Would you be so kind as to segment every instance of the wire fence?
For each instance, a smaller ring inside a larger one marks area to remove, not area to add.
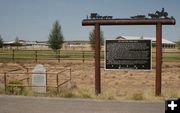
[[[17,88],[20,92],[22,91],[24,87],[32,87],[30,88],[39,87],[46,87],[46,89],[51,88],[56,88],[57,91],[59,91],[60,87],[69,82],[71,84],[72,77],[71,72],[71,68],[63,68],[59,70],[61,71],[55,72],[50,72],[46,71],[45,73],[39,73],[29,72],[30,69],[28,68],[24,69],[26,70],[19,69],[13,70],[6,72],[2,73],[4,74],[4,85],[5,93],[8,93],[10,91],[12,93],[14,93]],[[42,74],[46,75],[46,85],[41,86],[39,85],[32,85],[32,74],[38,74],[38,75]]]

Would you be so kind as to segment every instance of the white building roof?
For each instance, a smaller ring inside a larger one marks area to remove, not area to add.
[[[11,44],[15,43],[15,41],[5,41],[4,44]]]
[[[152,42],[156,42],[156,37],[146,37],[142,36],[144,37],[141,36],[137,37],[139,36],[119,36],[121,37],[129,40],[133,40],[144,39],[152,40]],[[162,43],[167,44],[177,44],[173,42],[166,39],[162,38]]]

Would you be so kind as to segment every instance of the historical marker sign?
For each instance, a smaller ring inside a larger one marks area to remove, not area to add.
[[[147,70],[151,69],[151,40],[106,40],[106,45],[105,62],[105,68],[108,69],[132,69],[137,70],[141,69],[143,70]]]
[[[147,17],[141,18],[140,19],[138,15],[134,20],[133,18],[129,19],[125,18],[126,19],[121,18],[113,19],[92,19],[94,18],[88,19],[88,18],[83,20],[82,23],[83,26],[94,26],[95,28],[95,43],[96,41],[95,48],[96,48],[95,51],[95,90],[97,95],[101,93],[101,79],[100,60],[100,48],[99,50],[100,44],[100,26],[119,25],[155,25],[156,27],[156,79],[155,84],[156,82],[155,89],[156,88],[155,92],[156,96],[160,96],[161,94],[161,83],[162,75],[161,77],[162,69],[162,25],[175,25],[176,21],[173,17],[171,18],[166,18],[167,17],[164,11],[162,10],[161,12],[157,11],[158,12],[154,15],[150,14],[151,16],[151,18],[145,18]],[[107,63],[109,60],[106,58],[107,59],[105,67],[108,69],[108,65],[109,67],[113,63]],[[150,65],[147,67],[151,67]],[[151,64],[151,63],[152,62],[148,63]],[[116,62],[115,64],[117,65]],[[127,68],[127,63],[126,66]],[[162,18],[163,16],[164,18]],[[111,69],[110,67],[109,69]],[[113,66],[114,68],[114,65]],[[129,65],[128,66],[129,68]]]

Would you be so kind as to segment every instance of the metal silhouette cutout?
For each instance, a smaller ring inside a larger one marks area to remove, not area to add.
[[[164,11],[164,9],[163,7],[161,11],[158,11],[158,10],[154,13],[149,13],[148,16],[149,16],[153,19],[164,18],[164,19],[168,19],[169,17],[168,18],[168,13]]]
[[[169,18],[174,19],[174,17],[173,16],[169,17],[168,16],[168,11],[167,13],[163,7],[161,11],[158,11],[158,10],[154,13],[149,13],[147,18],[146,15],[141,15],[131,16],[131,19],[171,19]],[[151,18],[148,18],[149,17]]]
[[[90,19],[112,19],[114,17],[112,16],[100,16],[99,14],[95,13],[91,13],[90,15]],[[87,18],[88,20],[88,15]]]

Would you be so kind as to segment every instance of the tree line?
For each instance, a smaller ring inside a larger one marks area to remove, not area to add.
[[[51,49],[57,52],[58,49],[61,49],[64,42],[64,37],[63,35],[61,26],[57,20],[53,23],[48,39],[48,44]],[[89,34],[89,39],[92,50],[95,50],[95,32],[93,29]],[[104,43],[104,38],[102,30],[100,33],[100,39],[101,47]],[[19,45],[20,47],[20,42],[18,36],[17,38],[16,36],[14,45],[17,46],[17,50]],[[0,34],[0,48],[4,47],[3,46],[3,39]]]

